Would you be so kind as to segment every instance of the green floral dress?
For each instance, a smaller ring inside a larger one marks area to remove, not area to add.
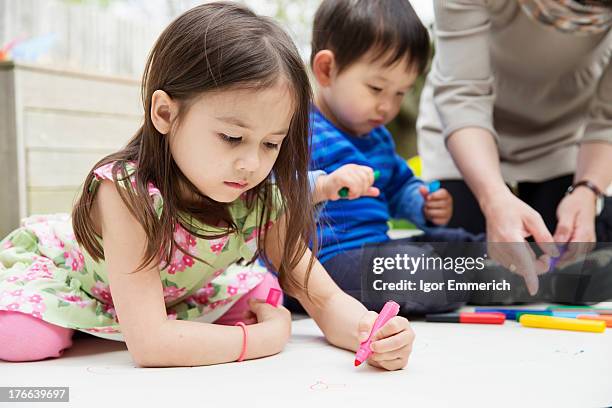
[[[0,242],[0,310],[22,312],[63,327],[71,328],[104,338],[123,341],[110,290],[104,261],[94,262],[86,251],[78,247],[68,213],[40,216],[32,216],[22,220],[21,226]],[[247,267],[236,263],[241,258],[251,260],[257,247],[259,204],[250,212],[243,199],[239,197],[230,207],[230,211],[241,232],[212,240],[196,238],[177,223],[174,234],[175,241],[186,251],[176,250],[169,265],[160,265],[160,276],[168,318],[213,322],[223,315],[238,299],[260,283],[268,271],[259,261]],[[96,188],[102,179],[112,179],[112,163],[94,170],[95,178],[91,188]],[[159,216],[163,207],[163,200],[156,186],[149,185],[149,193]],[[280,192],[274,188],[275,207],[268,228],[280,216]],[[132,187],[134,182],[134,166],[128,166]],[[206,226],[207,232],[216,230]],[[207,262],[197,261],[196,257]]]

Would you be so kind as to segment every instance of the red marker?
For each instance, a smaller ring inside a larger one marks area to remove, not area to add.
[[[271,288],[269,291],[266,301],[266,303],[267,303],[275,307],[277,307],[282,293],[280,289]]]
[[[426,316],[426,321],[431,322],[456,323],[493,324],[503,324],[505,320],[505,314],[493,312],[494,313],[473,313],[465,312],[463,313],[428,314]]]

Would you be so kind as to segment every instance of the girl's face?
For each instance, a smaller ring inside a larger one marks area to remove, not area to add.
[[[187,113],[180,121],[179,126],[170,134],[170,149],[176,163],[185,176],[196,186],[201,193],[218,202],[232,202],[245,192],[262,182],[269,174],[278,156],[281,145],[287,134],[294,109],[293,99],[287,81],[278,81],[275,86],[262,90],[230,90],[205,94],[192,104]]]

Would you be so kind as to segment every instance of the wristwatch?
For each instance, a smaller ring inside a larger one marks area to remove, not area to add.
[[[590,189],[596,196],[596,215],[600,215],[603,210],[604,204],[604,199],[605,195],[595,184],[587,180],[582,180],[577,182],[572,185],[567,189],[566,194],[567,195],[571,194],[575,189],[582,186]]]

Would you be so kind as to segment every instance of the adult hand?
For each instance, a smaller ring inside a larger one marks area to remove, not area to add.
[[[568,243],[567,250],[560,259],[557,265],[562,267],[576,260],[579,254],[586,254],[594,247],[596,239],[595,227],[596,207],[596,196],[590,189],[583,187],[578,187],[570,194],[565,196],[561,201],[557,209],[557,215],[558,221],[556,230],[554,234],[555,241],[559,243]]]
[[[487,240],[489,244],[489,253],[491,257],[513,272],[521,275],[524,279],[528,290],[531,295],[535,295],[539,289],[538,275],[547,272],[549,268],[550,257],[559,255],[552,236],[545,225],[540,214],[510,192],[508,191],[499,194],[481,205],[486,218]],[[544,253],[538,258],[524,238],[532,236]]]

